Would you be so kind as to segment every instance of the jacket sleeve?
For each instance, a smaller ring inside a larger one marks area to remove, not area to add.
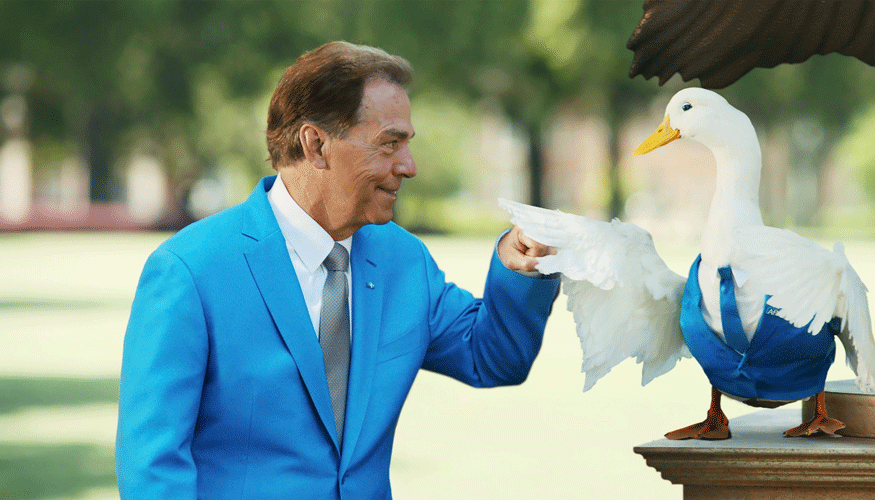
[[[559,278],[529,277],[507,269],[499,259],[496,246],[493,253],[482,299],[476,299],[469,293],[446,281],[443,273],[425,249],[430,306],[429,321],[431,340],[423,366],[426,369],[447,375],[476,387],[520,384],[525,380],[540,348],[547,319],[559,290]]]
[[[191,442],[198,413],[208,354],[207,327],[198,292],[189,269],[175,254],[159,248],[146,262],[135,296],[124,342],[119,401],[119,415],[116,442],[116,470],[121,500],[195,499],[197,486],[196,471],[191,452]]]

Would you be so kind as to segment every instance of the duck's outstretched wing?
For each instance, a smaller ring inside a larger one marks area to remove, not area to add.
[[[849,363],[857,375],[857,384],[860,389],[869,392],[875,391],[875,347],[867,298],[867,289],[845,256],[843,244],[839,243],[830,251],[788,230],[761,226],[740,229],[737,234],[738,240],[747,242],[745,250],[738,250],[733,260],[739,267],[747,272],[770,298],[769,304],[780,309],[777,314],[798,327],[809,324],[808,330],[813,334],[820,332],[824,324],[836,317],[842,318],[840,338],[845,347]]]
[[[670,270],[656,252],[650,234],[635,225],[614,220],[610,223],[499,199],[499,205],[511,214],[511,221],[532,239],[557,248],[557,254],[539,258],[538,270],[546,274],[561,272],[564,293],[568,295],[568,308],[573,314],[583,353],[582,371],[586,374],[584,391],[588,390],[615,366],[630,356],[643,364],[642,385],[671,370],[682,356],[690,357],[679,327],[679,314],[685,279]]]

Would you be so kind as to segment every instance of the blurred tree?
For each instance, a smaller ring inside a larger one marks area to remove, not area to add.
[[[282,71],[301,53],[330,40],[343,39],[380,46],[411,59],[418,73],[414,93],[435,85],[453,70],[474,74],[489,54],[472,55],[472,47],[498,52],[489,33],[483,33],[477,19],[490,19],[510,39],[519,23],[507,17],[503,2],[432,2],[320,0],[312,2],[260,1],[248,2],[161,0],[121,2],[96,0],[41,2],[13,1],[0,3],[0,22],[9,27],[0,33],[0,69],[25,64],[34,71],[37,84],[28,96],[37,112],[35,134],[48,136],[85,156],[91,173],[91,199],[100,202],[116,198],[113,164],[142,147],[161,159],[170,177],[172,212],[162,224],[168,228],[179,227],[190,220],[185,211],[185,193],[196,178],[227,163],[246,166],[259,173],[266,163],[252,163],[251,158],[266,158],[263,135],[264,117],[254,115],[253,108],[263,107]],[[524,2],[509,2],[517,10],[526,8]]]
[[[261,123],[248,113],[254,101],[270,91],[280,71],[300,53],[328,40],[341,38],[379,46],[410,59],[417,71],[413,94],[433,87],[471,102],[491,97],[529,138],[529,183],[532,203],[542,204],[542,134],[558,105],[573,103],[583,110],[602,113],[612,131],[610,169],[611,189],[610,215],[618,215],[622,208],[616,133],[650,88],[628,79],[620,69],[632,56],[621,49],[641,10],[630,2],[453,0],[443,2],[392,0],[289,2],[233,2],[165,0],[133,2],[89,1],[27,2],[13,1],[0,4],[0,15],[9,26],[27,26],[27,30],[3,29],[0,64],[24,62],[35,69],[41,122],[61,122],[39,129],[71,144],[79,142],[90,166],[92,199],[102,201],[113,199],[112,162],[142,144],[150,144],[169,170],[175,210],[167,222],[182,223],[184,190],[198,175],[230,158],[262,152]]]
[[[35,83],[27,95],[33,112],[35,142],[46,137],[84,155],[90,170],[91,200],[108,201],[117,198],[112,165],[143,142],[150,143],[169,171],[173,195],[172,212],[165,224],[176,227],[187,222],[183,207],[185,187],[226,152],[241,145],[237,135],[230,133],[221,141],[203,142],[203,115],[217,110],[202,109],[213,102],[205,94],[214,85],[229,102],[251,99],[264,92],[277,60],[287,60],[312,44],[313,35],[300,28],[302,23],[294,4],[287,2],[189,2],[177,0],[147,1],[12,1],[0,3],[0,18],[5,27],[0,32],[0,68],[7,70],[23,66],[33,70]],[[262,123],[250,132],[261,139]]]
[[[843,153],[850,159],[851,165],[862,180],[863,186],[870,199],[875,199],[875,143],[872,139],[875,135],[875,102],[871,102],[865,111],[858,116],[852,123],[850,132],[842,141],[840,146]]]
[[[300,54],[329,40],[342,39],[379,46],[410,60],[417,73],[411,92],[413,96],[445,95],[470,105],[492,99],[529,139],[529,183],[532,203],[542,204],[542,135],[558,107],[574,106],[580,113],[602,116],[611,135],[609,139],[609,216],[620,215],[623,204],[619,132],[630,116],[646,106],[658,87],[641,79],[629,79],[626,72],[633,54],[624,47],[642,13],[640,1],[550,0],[320,0],[296,2],[262,0],[245,2],[164,0],[116,1],[6,1],[0,3],[0,77],[24,70],[34,81],[26,93],[34,143],[55,157],[79,151],[91,167],[91,199],[104,202],[119,197],[113,175],[116,165],[140,148],[160,158],[169,171],[174,209],[165,223],[174,228],[185,222],[185,191],[195,179],[213,171],[245,169],[253,176],[265,173],[264,118],[253,110],[263,110],[279,74]],[[842,132],[861,101],[869,98],[873,72],[845,66],[833,68],[829,57],[787,70],[776,68],[767,78],[757,69],[726,91],[740,107],[764,110],[751,116],[762,123],[790,123],[801,117],[814,117],[825,130],[823,145]],[[456,183],[443,190],[434,187],[446,181],[445,175],[421,176],[420,197],[447,196],[460,186]],[[448,155],[440,171],[454,172]],[[801,125],[798,135],[817,128]]]
[[[34,83],[27,94],[32,114],[32,122],[39,126],[33,129],[36,141],[50,139],[71,145],[75,139],[82,140],[82,149],[92,167],[91,197],[100,201],[110,199],[109,184],[100,180],[108,176],[112,154],[108,150],[118,128],[114,118],[116,109],[112,86],[108,78],[118,57],[120,47],[112,41],[124,28],[126,23],[120,4],[114,3],[33,2],[11,1],[0,4],[0,16],[5,26],[0,32],[0,61],[6,75],[18,68],[28,68],[33,74]]]
[[[533,151],[532,176],[533,203],[540,204],[540,190],[544,188],[540,183],[539,166],[536,162],[541,131],[560,105],[570,105],[581,113],[598,115],[607,127],[609,196],[606,211],[609,218],[622,216],[625,201],[621,176],[620,131],[632,115],[641,110],[657,91],[654,87],[628,78],[623,70],[631,60],[632,54],[620,49],[640,16],[640,6],[635,2],[611,2],[595,0],[571,0],[560,2],[545,0],[531,0],[527,20],[520,37],[524,42],[521,52],[526,58],[525,63],[518,66],[509,79],[514,82],[500,94],[509,115],[521,121],[529,132]]]
[[[501,110],[519,127],[527,132],[530,144],[529,180],[532,202],[540,203],[541,167],[541,127],[543,115],[551,108],[546,101],[552,98],[554,89],[548,88],[549,80],[541,79],[541,69],[521,37],[521,31],[526,25],[529,12],[528,2],[524,0],[497,1],[493,0],[453,0],[441,1],[371,0],[358,3],[355,29],[350,34],[355,40],[378,46],[407,58],[417,73],[410,93],[414,96],[436,89],[447,99],[462,102],[473,108],[488,97],[500,103]],[[433,192],[448,192],[437,185],[430,187]]]
[[[608,133],[608,174],[610,195],[607,210],[608,218],[622,217],[625,200],[621,175],[620,131],[635,114],[639,114],[653,98],[658,89],[639,80],[632,80],[623,74],[632,57],[631,52],[618,49],[625,46],[625,42],[639,17],[641,8],[637,1],[608,2],[596,0],[581,0],[576,13],[571,19],[573,31],[581,33],[570,76],[578,83],[578,93],[589,98],[580,101],[584,110],[598,114],[606,122]]]
[[[796,224],[809,226],[817,224],[823,202],[822,178],[824,170],[841,139],[849,130],[849,125],[875,101],[871,89],[875,87],[875,70],[858,60],[835,54],[814,57],[802,64],[782,65],[772,69],[755,69],[730,86],[720,92],[735,105],[746,112],[760,132],[761,140],[779,134],[787,149],[789,165],[788,175],[796,181],[791,184],[792,208],[779,204],[772,206],[766,216],[774,224],[783,224],[788,219]],[[776,168],[765,164],[763,168]]]
[[[653,86],[628,78],[625,70],[633,55],[624,49],[626,40],[640,17],[641,8],[638,2],[585,0],[549,1],[450,0],[441,2],[412,2],[401,0],[358,2],[358,30],[352,34],[358,39],[384,47],[408,58],[417,70],[417,87],[437,86],[474,103],[487,98],[497,100],[506,115],[527,135],[529,144],[529,179],[530,203],[543,206],[543,132],[560,105],[572,105],[582,112],[597,113],[604,118],[611,133],[608,164],[611,195],[607,212],[611,217],[620,215],[624,201],[619,172],[619,131],[631,114],[640,109],[655,92]]]

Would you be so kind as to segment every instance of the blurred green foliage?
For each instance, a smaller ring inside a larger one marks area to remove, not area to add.
[[[655,81],[627,78],[632,55],[624,46],[642,13],[641,0],[330,0],[298,1],[72,0],[38,1],[8,0],[0,3],[0,98],[13,93],[25,96],[36,169],[51,170],[72,154],[83,156],[90,168],[91,199],[98,201],[118,200],[125,161],[140,152],[159,157],[169,172],[177,218],[187,188],[199,177],[234,176],[242,190],[270,171],[263,139],[267,101],[279,76],[300,54],[330,40],[341,39],[378,46],[409,59],[418,73],[411,89],[416,125],[425,132],[417,136],[420,172],[407,191],[411,198],[399,208],[399,218],[410,226],[444,230],[448,199],[458,198],[476,165],[465,149],[479,102],[491,101],[529,141],[528,179],[531,202],[541,204],[543,192],[552,188],[543,182],[543,136],[559,108],[602,118],[608,134],[607,216],[621,216],[625,200],[619,134],[633,116],[646,111],[660,91]],[[873,99],[875,70],[855,59],[836,55],[814,58],[803,64],[753,71],[724,92],[739,107],[748,111],[760,131],[779,130],[800,122],[823,137],[811,148],[791,142],[795,163],[816,173],[853,120]],[[871,171],[871,157],[856,160],[863,171]],[[870,154],[851,148],[856,156]]]
[[[851,161],[854,169],[862,179],[866,190],[871,193],[875,193],[875,139],[875,103],[871,103],[868,108],[858,115],[855,121],[849,123],[850,132],[843,140],[841,146],[842,150]]]

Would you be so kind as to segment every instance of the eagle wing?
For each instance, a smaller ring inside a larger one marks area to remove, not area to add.
[[[716,89],[727,87],[755,67],[770,68],[783,63],[801,63],[814,54],[824,55],[834,52],[855,57],[875,67],[875,5],[870,1],[846,2],[803,0],[648,0],[643,5],[644,14],[626,45],[635,53],[629,74],[631,78],[639,74],[648,79],[657,75],[661,86],[677,72],[686,81],[699,77],[702,87]]]

